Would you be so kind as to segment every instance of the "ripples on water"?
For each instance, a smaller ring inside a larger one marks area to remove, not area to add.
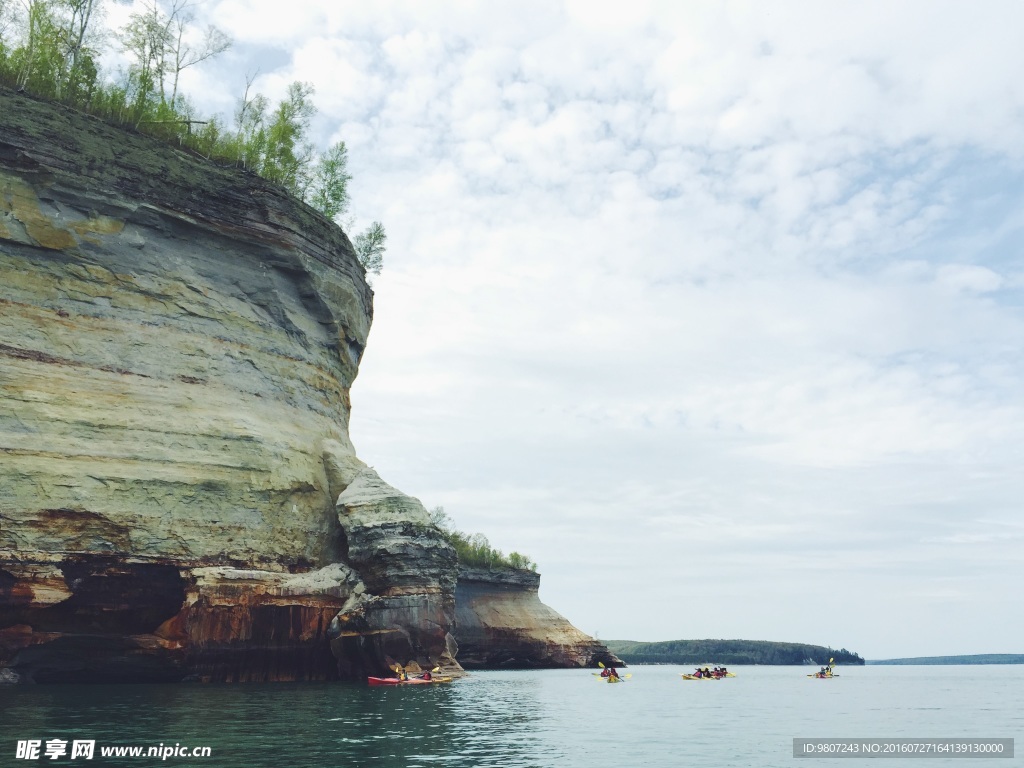
[[[634,667],[632,680],[618,685],[604,684],[584,670],[478,673],[449,685],[384,688],[353,684],[221,686],[53,686],[0,688],[0,765],[81,764],[70,760],[14,761],[17,739],[95,739],[98,745],[210,745],[214,756],[204,759],[168,758],[164,765],[201,765],[210,768],[320,768],[432,766],[459,768],[595,768],[627,766],[820,766],[822,761],[796,761],[792,756],[793,737],[1013,737],[1024,749],[1024,667],[973,667],[868,667],[841,669],[842,678],[825,682],[806,678],[801,667],[736,668],[739,677],[724,681],[682,681],[679,667]],[[103,760],[98,756],[90,765],[156,765],[160,759]],[[924,766],[950,765],[968,768],[967,760],[929,760]],[[889,760],[882,766],[923,765],[917,760]],[[994,768],[1019,764],[1020,758],[984,763]],[[856,768],[864,760],[844,760],[835,768]]]

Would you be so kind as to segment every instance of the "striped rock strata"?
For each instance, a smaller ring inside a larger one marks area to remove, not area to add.
[[[226,169],[75,112],[0,90],[0,680],[8,682],[155,680],[247,681],[328,679],[381,673],[391,657],[458,669],[453,659],[455,555],[429,523],[421,503],[391,488],[357,458],[348,435],[349,393],[370,329],[373,297],[347,238],[333,224],[259,179],[232,168]]]
[[[459,571],[456,593],[456,635],[459,645],[459,662],[466,669],[591,667],[601,663],[623,666],[621,660],[611,654],[604,645],[576,628],[564,617],[539,600],[540,575],[528,570],[501,571],[461,567]]]

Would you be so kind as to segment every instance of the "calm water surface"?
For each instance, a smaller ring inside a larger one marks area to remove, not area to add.
[[[354,684],[225,686],[75,686],[0,687],[0,765],[200,765],[209,768],[317,768],[435,766],[474,768],[485,766],[595,768],[610,766],[828,766],[848,768],[859,766],[1021,766],[1024,759],[885,759],[793,759],[793,737],[942,737],[1015,738],[1018,756],[1024,749],[1024,666],[839,668],[839,680],[807,679],[808,669],[789,667],[736,667],[737,678],[721,681],[682,681],[683,667],[641,666],[631,668],[632,679],[616,686],[600,682],[587,671],[479,672],[449,685],[377,688]],[[95,739],[98,748],[94,760],[15,760],[18,739]],[[101,758],[99,745],[155,746],[161,743],[211,747],[209,758]]]

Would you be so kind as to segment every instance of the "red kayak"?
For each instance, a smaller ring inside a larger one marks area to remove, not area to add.
[[[433,681],[419,678],[413,678],[405,680],[401,680],[397,678],[383,678],[370,676],[367,683],[371,686],[388,685],[412,685],[423,684],[430,685]]]

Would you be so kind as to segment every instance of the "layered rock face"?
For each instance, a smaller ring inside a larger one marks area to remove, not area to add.
[[[348,240],[334,225],[258,178],[187,155],[147,137],[122,132],[88,116],[0,90],[0,678],[7,681],[224,680],[308,680],[381,673],[391,658],[453,667],[455,554],[430,526],[423,505],[388,486],[357,458],[348,436],[349,392],[369,332],[373,298]]]
[[[621,660],[611,654],[604,645],[581,632],[562,616],[541,602],[538,595],[540,575],[530,571],[495,571],[460,567],[456,591],[457,618],[456,635],[459,646],[459,662],[465,669],[590,667],[601,664],[623,666]]]

